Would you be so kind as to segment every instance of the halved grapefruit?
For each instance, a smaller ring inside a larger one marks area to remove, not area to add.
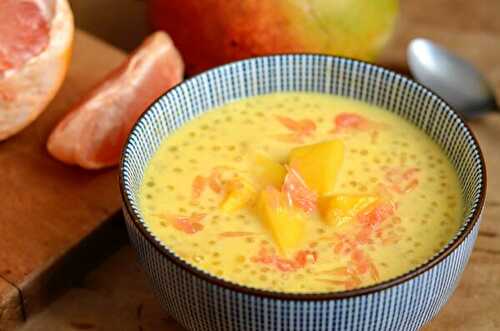
[[[0,141],[17,133],[35,120],[53,98],[59,89],[65,76],[70,58],[74,31],[73,16],[67,0],[0,0]]]
[[[47,148],[50,154],[57,159],[68,164],[74,164],[89,169],[97,169],[117,165],[124,142],[133,125],[150,104],[166,90],[180,82],[183,78],[184,66],[181,56],[166,33],[158,31],[147,38],[139,48],[121,65],[96,86],[78,103],[71,108],[69,112],[58,124],[49,137],[47,144]]]

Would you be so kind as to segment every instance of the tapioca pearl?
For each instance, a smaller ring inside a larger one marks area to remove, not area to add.
[[[148,194],[145,195],[145,198],[149,200],[153,199],[153,195],[148,193]]]
[[[324,235],[326,232],[327,231],[323,228],[319,228],[315,231],[320,235]]]
[[[268,281],[268,277],[264,274],[260,274],[258,278],[260,282],[261,281],[264,282]]]
[[[178,146],[173,145],[173,146],[168,147],[168,151],[171,153],[175,153],[178,152],[179,149]]]
[[[209,245],[214,246],[218,243],[214,240],[209,240],[208,243]]]
[[[166,227],[169,225],[164,221],[160,221],[159,223],[161,227]]]
[[[250,237],[246,237],[248,238],[245,238],[245,241],[250,244],[255,242],[254,238]]]
[[[233,119],[232,116],[229,115],[224,118],[225,122],[230,123],[231,123]]]
[[[270,268],[266,267],[262,267],[261,269],[260,267],[260,272],[265,273],[270,272],[271,270]]]
[[[237,255],[235,258],[236,263],[243,265],[243,269],[244,267],[245,269],[250,267],[250,265],[246,264],[247,258],[245,256],[241,255]]]
[[[234,151],[236,150],[236,146],[234,145],[228,145],[227,147],[226,145],[226,150],[232,152],[230,151]]]
[[[187,213],[187,212],[186,208],[183,207],[179,207],[178,210],[179,213]]]
[[[199,254],[192,256],[192,260],[197,263],[200,263],[204,261],[205,260],[205,256],[200,254]]]
[[[420,264],[422,262],[418,259],[414,258],[409,260],[410,264],[416,266]]]

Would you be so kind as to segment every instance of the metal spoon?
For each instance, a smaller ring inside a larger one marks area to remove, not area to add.
[[[411,73],[416,80],[435,92],[445,100],[456,110],[467,118],[474,118],[491,111],[499,111],[493,90],[488,82],[482,74],[468,62],[451,53],[442,47],[426,39],[418,38],[411,41],[407,50],[407,59]]]

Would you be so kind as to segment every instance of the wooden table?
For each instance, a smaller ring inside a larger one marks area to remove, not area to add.
[[[162,312],[150,289],[130,247],[126,246],[77,284],[41,313],[34,316],[21,328],[25,331],[46,330],[102,330],[145,331],[154,330],[177,331],[182,330],[174,321]],[[500,115],[493,114],[471,124],[481,143],[486,159],[488,171],[488,192],[483,222],[470,262],[456,291],[441,313],[427,326],[425,330],[500,330],[500,128]],[[500,98],[500,22],[496,16],[500,11],[500,0],[481,0],[480,4],[469,0],[403,0],[399,25],[396,34],[379,61],[383,65],[405,71],[405,47],[412,37],[423,36],[436,40],[471,61],[485,72],[496,88],[496,93]],[[4,314],[19,315],[17,295],[3,296],[11,299],[13,309],[0,310],[0,316]],[[12,287],[0,280],[0,294],[12,292]]]

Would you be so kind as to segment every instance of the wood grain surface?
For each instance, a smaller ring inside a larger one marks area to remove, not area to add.
[[[38,120],[18,135],[0,144],[0,163],[2,167],[2,181],[0,192],[2,207],[0,211],[0,278],[15,286],[22,294],[24,310],[28,315],[52,296],[65,280],[60,274],[61,268],[68,269],[67,278],[71,278],[71,272],[79,271],[84,264],[90,263],[102,254],[91,250],[92,243],[86,242],[86,252],[78,252],[84,239],[94,232],[108,230],[106,220],[110,219],[120,206],[116,170],[92,172],[66,166],[52,159],[47,153],[45,147],[46,138],[56,122],[76,99],[102,76],[124,59],[123,52],[84,33],[77,31],[75,36],[74,53],[67,77],[61,90],[48,108]],[[98,248],[105,250],[108,245],[113,246],[112,236],[107,243]],[[72,256],[80,259],[69,266]],[[0,290],[0,303],[4,299]],[[3,324],[0,313],[0,330]],[[0,304],[0,311],[4,308]]]
[[[30,318],[22,328],[23,331],[68,330],[179,331],[184,330],[162,312],[141,270],[137,265],[132,249],[128,245],[110,258],[42,312]],[[500,298],[500,114],[492,114],[483,119],[470,123],[480,142],[487,162],[488,178],[488,192],[483,221],[474,251],[457,290],[437,317],[426,326],[425,331],[452,330],[469,331],[500,330],[499,306]],[[405,60],[405,49],[408,41],[415,37],[427,37],[439,42],[472,62],[483,71],[494,85],[496,93],[500,98],[500,21],[497,17],[500,12],[500,0],[483,0],[476,2],[468,0],[402,0],[400,17],[395,35],[379,60],[382,65],[402,71],[407,71]],[[107,24],[94,19],[93,24]],[[75,2],[86,0],[71,0]],[[105,0],[109,3],[115,0]]]
[[[5,279],[0,279],[0,330],[9,328],[13,328],[19,324],[23,317],[23,312],[21,307],[19,291],[15,286],[9,283]]]

